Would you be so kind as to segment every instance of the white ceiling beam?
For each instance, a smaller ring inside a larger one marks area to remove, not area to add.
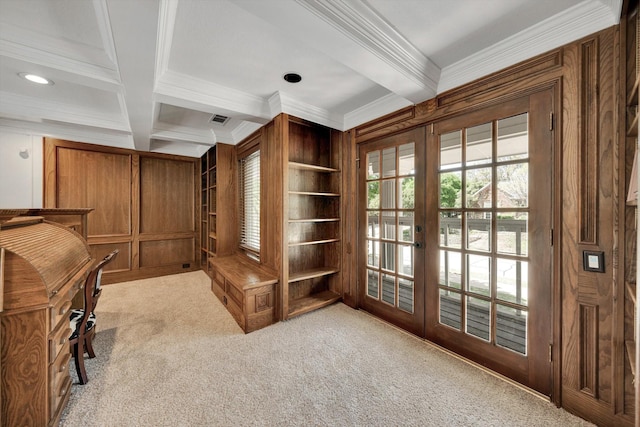
[[[156,58],[156,45],[158,37],[158,27],[159,5],[158,1],[133,1],[107,0],[107,5],[121,80],[126,89],[124,96],[125,105],[127,110],[136,150],[145,151],[150,150],[150,140],[153,124],[153,92]]]
[[[332,58],[394,93],[415,103],[435,96],[441,70],[388,23],[373,9],[364,2],[356,2],[345,0],[337,0],[330,2],[319,2],[311,0],[294,0],[274,2],[255,0],[234,0],[234,4],[259,17],[285,33]]]

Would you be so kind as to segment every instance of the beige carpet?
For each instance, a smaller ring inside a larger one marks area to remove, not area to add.
[[[448,355],[427,343],[340,303],[312,313],[245,335],[211,292],[208,277],[202,271],[105,286],[97,309],[98,327],[94,348],[98,357],[85,360],[90,382],[84,386],[74,384],[70,401],[63,415],[62,426],[465,426],[581,426],[590,424],[519,388]],[[71,369],[73,381],[77,383],[75,369]]]

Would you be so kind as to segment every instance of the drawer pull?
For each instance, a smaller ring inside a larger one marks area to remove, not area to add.
[[[60,367],[58,372],[61,373],[65,372],[65,371],[68,367],[68,363],[63,363]]]
[[[60,309],[59,311],[59,315],[63,315],[67,313],[71,307],[72,306],[72,302],[71,301],[67,301]]]
[[[71,385],[67,385],[63,390],[63,391],[59,396],[59,397],[63,397],[69,392],[70,388]]]
[[[67,341],[67,337],[64,337],[60,340],[59,345],[64,345]]]

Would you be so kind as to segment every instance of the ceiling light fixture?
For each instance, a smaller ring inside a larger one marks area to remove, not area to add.
[[[43,85],[53,85],[54,83],[53,81],[44,77],[35,74],[20,72],[22,73],[18,73],[19,76],[31,82]]]
[[[302,78],[299,74],[295,73],[288,73],[283,76],[284,80],[290,83],[297,83],[301,81],[303,79]]]

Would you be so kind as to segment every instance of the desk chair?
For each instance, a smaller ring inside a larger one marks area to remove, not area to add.
[[[75,360],[75,364],[80,384],[86,384],[88,380],[84,364],[84,352],[86,351],[90,358],[94,358],[95,354],[91,344],[95,334],[96,317],[94,311],[101,293],[100,285],[102,273],[102,269],[116,257],[119,251],[116,249],[99,262],[88,275],[84,287],[84,309],[75,309],[71,311],[70,320],[70,326],[72,333],[69,339],[70,349]]]

